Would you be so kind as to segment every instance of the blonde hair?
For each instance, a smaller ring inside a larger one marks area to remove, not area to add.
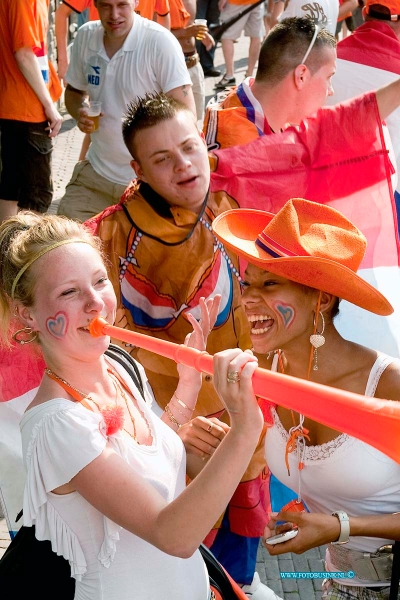
[[[0,342],[8,346],[10,339],[10,326],[14,301],[21,303],[25,306],[32,306],[34,302],[34,294],[37,281],[32,276],[31,264],[21,273],[28,263],[33,264],[36,258],[50,250],[56,245],[75,239],[90,244],[100,255],[104,261],[101,248],[101,240],[93,235],[81,224],[63,217],[52,215],[38,215],[28,212],[21,212],[16,216],[8,219],[0,225]]]

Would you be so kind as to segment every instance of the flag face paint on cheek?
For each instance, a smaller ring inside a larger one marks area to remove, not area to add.
[[[294,319],[295,315],[295,309],[291,306],[282,302],[278,301],[273,304],[273,308],[278,312],[282,319],[285,328],[288,329],[292,323]]]
[[[66,313],[60,311],[53,317],[49,317],[46,321],[46,325],[47,329],[51,335],[58,339],[62,339],[67,332],[68,326],[68,321]]]

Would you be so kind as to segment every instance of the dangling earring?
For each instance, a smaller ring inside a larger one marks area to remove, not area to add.
[[[32,342],[36,340],[38,336],[38,332],[37,331],[33,331],[32,328],[28,327],[24,327],[24,328],[18,330],[12,335],[12,339],[17,343],[21,345],[27,344]],[[23,338],[18,334],[23,334],[26,336],[32,336]]]
[[[18,313],[18,308],[16,305],[14,308],[13,315],[14,317],[18,317],[19,316]]]
[[[318,360],[317,349],[325,344],[325,338],[323,334],[325,329],[325,322],[324,318],[323,313],[319,311],[319,314],[321,318],[322,324],[322,330],[319,332],[317,328],[315,333],[310,336],[310,342],[314,349],[313,354],[313,362],[314,360],[313,369],[314,371],[318,370]],[[316,317],[314,314],[314,328],[316,325]]]

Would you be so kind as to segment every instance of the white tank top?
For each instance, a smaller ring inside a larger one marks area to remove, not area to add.
[[[331,513],[338,510],[344,510],[351,516],[359,516],[371,514],[388,514],[400,511],[400,465],[368,444],[346,434],[342,434],[331,441],[317,446],[307,446],[301,478],[302,497],[311,512]],[[285,466],[285,451],[288,434],[282,425],[276,411],[272,409],[274,424],[267,431],[265,446],[265,452],[267,463],[272,473],[284,484],[298,493],[298,475],[297,452],[289,453],[290,477]],[[380,353],[371,370],[365,392],[365,396],[374,396],[380,377],[387,366],[397,360]],[[346,547],[365,552],[373,552],[382,545],[393,541],[379,538],[361,537],[351,537]],[[343,584],[357,585],[356,580],[342,580]]]

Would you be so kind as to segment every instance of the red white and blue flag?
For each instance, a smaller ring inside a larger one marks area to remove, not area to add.
[[[337,50],[338,59],[336,73],[333,79],[334,95],[328,100],[330,104],[341,102],[358,95],[384,86],[396,80],[400,75],[400,41],[389,24],[383,21],[368,21],[360,27],[350,36],[338,43]],[[398,108],[385,120],[390,134],[398,173],[400,172],[400,108]],[[396,205],[400,206],[400,184],[398,180],[395,189]]]
[[[45,43],[43,41],[40,48],[34,48],[34,52],[37,58],[42,75],[43,79],[46,84],[49,84],[50,80],[49,71],[49,64],[47,52]]]

